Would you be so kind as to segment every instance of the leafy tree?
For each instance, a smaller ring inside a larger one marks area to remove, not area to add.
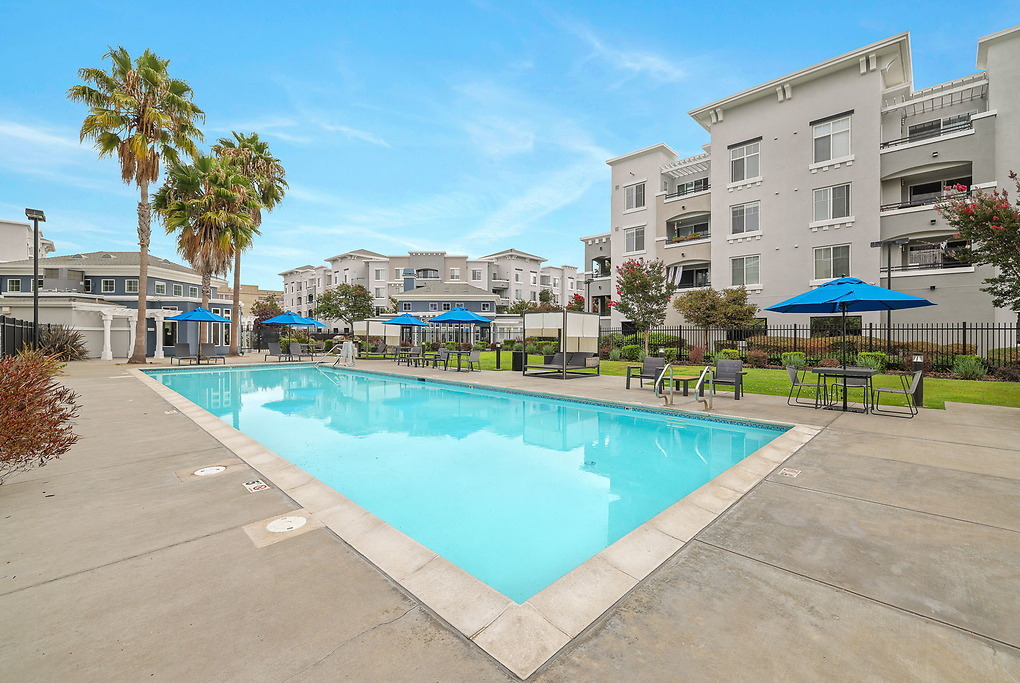
[[[577,293],[575,293],[571,298],[570,302],[566,305],[565,309],[569,311],[573,311],[584,312],[585,300],[583,296]]]
[[[389,306],[386,312],[395,315],[399,313],[399,303],[395,296],[388,296]]]
[[[692,290],[677,297],[673,304],[675,309],[690,323],[704,328],[705,341],[703,345],[708,346],[708,329],[712,327],[739,328],[753,325],[759,306],[747,302],[747,290],[743,287],[736,288],[719,290],[711,289]]]
[[[125,48],[117,47],[104,54],[112,63],[109,73],[96,67],[79,69],[78,74],[85,83],[71,87],[66,95],[70,100],[83,103],[90,108],[80,130],[80,139],[92,141],[101,158],[116,155],[120,164],[122,180],[127,184],[137,183],[140,198],[137,207],[137,230],[139,246],[138,311],[133,349],[128,363],[144,365],[146,340],[146,307],[148,252],[151,234],[151,207],[149,203],[149,186],[159,177],[161,161],[177,162],[181,151],[192,158],[197,155],[196,142],[203,137],[196,124],[204,118],[204,113],[192,101],[192,90],[184,81],[171,78],[167,69],[169,62],[147,50],[134,62]]]
[[[153,207],[164,223],[167,234],[176,234],[178,251],[202,277],[202,307],[208,307],[211,294],[211,276],[226,273],[240,244],[250,241],[253,228],[253,215],[261,206],[250,180],[231,165],[213,156],[199,156],[192,165],[174,161],[169,165],[166,181],[153,197]],[[205,322],[201,327],[200,339],[205,339]]]
[[[241,253],[250,247],[254,236],[260,234],[259,229],[262,222],[262,210],[271,211],[284,197],[288,185],[284,178],[285,172],[279,160],[271,154],[267,143],[261,141],[257,133],[245,135],[232,130],[234,139],[220,138],[211,151],[231,165],[250,180],[261,206],[252,213],[252,230],[243,230],[234,235],[235,243],[233,273],[233,320],[239,322],[241,318],[240,303],[240,292],[241,282],[240,271]],[[239,328],[231,335],[228,355],[239,356]]]
[[[971,198],[959,197],[938,206],[937,210],[958,233],[955,237],[968,240],[969,246],[952,251],[952,255],[960,260],[977,265],[991,265],[997,269],[997,274],[984,280],[982,290],[990,294],[996,307],[1008,308],[1020,315],[1020,197],[1014,205],[1010,204],[1007,189],[987,193],[978,189]],[[1010,177],[1016,184],[1017,192],[1020,196],[1020,180],[1015,172],[1011,172]],[[967,190],[966,186],[958,185],[952,188],[961,192]]]
[[[72,430],[72,421],[78,416],[77,394],[52,380],[60,371],[61,364],[58,360],[39,351],[27,351],[18,355],[0,358],[0,433],[0,485],[10,475],[44,465],[51,459],[66,453],[79,439]]]
[[[374,315],[373,298],[370,291],[362,285],[355,285],[342,282],[319,295],[318,304],[314,311],[314,315],[324,317],[328,319],[338,319],[344,321],[348,326],[353,328],[353,322],[357,320],[363,320]]]
[[[551,290],[544,288],[539,291],[538,298],[540,303],[549,304],[553,303],[554,296]]]
[[[270,295],[264,299],[256,301],[252,306],[251,310],[251,314],[255,316],[254,328],[257,329],[262,326],[263,321],[277,316],[284,312],[274,295]]]
[[[542,302],[532,309],[536,311],[562,311],[563,307],[550,302]]]
[[[535,311],[537,308],[534,303],[526,300],[515,300],[513,303],[506,307],[506,313],[517,315],[522,315],[525,313]]]
[[[616,289],[618,299],[615,303],[615,308],[633,323],[636,330],[642,333],[645,353],[648,353],[648,332],[651,327],[661,325],[665,319],[668,305],[674,291],[674,286],[666,280],[664,263],[660,260],[646,261],[642,258],[629,260],[618,266]]]

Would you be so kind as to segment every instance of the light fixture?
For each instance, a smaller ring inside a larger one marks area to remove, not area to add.
[[[45,213],[41,210],[25,208],[25,216],[33,222],[33,238],[34,242],[33,253],[33,279],[32,283],[33,299],[33,348],[39,348],[39,281],[39,222],[46,222]]]

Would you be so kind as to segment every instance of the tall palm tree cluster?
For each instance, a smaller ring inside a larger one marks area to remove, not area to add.
[[[178,251],[202,277],[202,305],[208,307],[211,277],[234,269],[233,317],[235,332],[230,335],[230,355],[238,355],[237,325],[240,320],[240,254],[250,248],[262,224],[262,210],[270,211],[283,199],[287,186],[284,168],[257,134],[233,133],[233,138],[220,138],[208,154],[201,154],[196,144],[204,138],[197,124],[204,120],[204,112],[192,102],[193,90],[183,81],[169,77],[168,62],[147,50],[134,61],[124,47],[116,47],[103,56],[112,62],[109,72],[94,67],[78,70],[83,83],[68,90],[69,99],[86,104],[89,109],[80,131],[81,140],[92,140],[101,158],[116,155],[120,163],[122,181],[139,186],[140,196],[137,209],[140,253],[138,311],[146,310],[148,252],[152,209],[156,211],[168,234],[176,235]],[[145,314],[138,315],[134,346],[129,363],[145,363]],[[166,180],[149,202],[149,187],[159,179],[162,163],[166,163]]]

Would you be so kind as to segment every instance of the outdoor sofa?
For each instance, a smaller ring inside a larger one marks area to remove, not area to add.
[[[600,374],[599,359],[597,354],[582,352],[559,352],[553,355],[550,363],[536,364],[525,364],[523,371],[523,375],[542,376],[560,375],[564,377],[571,376],[587,376]]]

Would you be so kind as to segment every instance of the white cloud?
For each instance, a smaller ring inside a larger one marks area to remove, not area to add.
[[[647,51],[621,49],[607,44],[588,27],[579,23],[564,22],[564,26],[568,31],[588,44],[592,51],[588,59],[604,62],[613,69],[623,73],[626,80],[640,76],[667,83],[679,81],[686,76],[685,71],[668,59]]]
[[[474,145],[486,155],[494,157],[502,157],[529,152],[533,151],[536,135],[535,131],[522,120],[512,120],[496,116],[486,116],[466,123],[465,126]]]
[[[384,140],[376,136],[369,132],[353,128],[345,125],[337,124],[320,124],[324,130],[341,133],[349,139],[354,139],[389,148],[392,146]]]

